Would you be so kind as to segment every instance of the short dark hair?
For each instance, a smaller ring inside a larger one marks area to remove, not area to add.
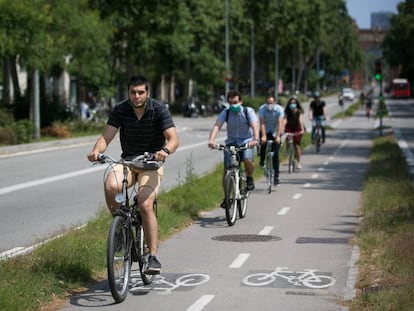
[[[232,90],[233,91],[229,91],[227,94],[227,100],[236,96],[238,96],[241,101],[242,99],[242,97],[240,92]]]
[[[147,92],[149,89],[149,83],[147,79],[143,76],[137,75],[135,76],[131,76],[128,82],[128,91],[130,87],[130,86],[145,85],[145,88]]]

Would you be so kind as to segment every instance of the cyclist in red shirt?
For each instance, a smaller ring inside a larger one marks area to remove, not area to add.
[[[296,98],[293,97],[288,100],[288,103],[285,109],[285,133],[292,133],[298,135],[293,136],[295,148],[295,155],[297,163],[296,167],[299,169],[303,168],[300,163],[301,153],[301,139],[304,132],[304,127],[303,116],[304,112],[302,107],[299,102]]]

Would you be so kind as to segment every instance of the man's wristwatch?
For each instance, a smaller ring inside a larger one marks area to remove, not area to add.
[[[169,155],[170,153],[170,151],[167,147],[163,147],[162,150]]]

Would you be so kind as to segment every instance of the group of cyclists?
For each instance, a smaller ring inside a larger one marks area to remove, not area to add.
[[[225,145],[242,145],[247,143],[251,148],[241,152],[240,156],[246,167],[247,183],[248,190],[252,190],[255,188],[253,178],[254,164],[253,166],[254,148],[257,144],[260,149],[260,166],[263,167],[266,153],[267,141],[272,139],[275,143],[272,145],[273,151],[274,185],[280,185],[279,174],[279,151],[283,141],[284,133],[290,133],[294,135],[296,166],[299,170],[302,167],[300,163],[301,153],[301,149],[300,145],[302,136],[305,131],[304,120],[304,110],[300,103],[296,97],[291,97],[288,101],[286,107],[282,107],[275,99],[274,95],[268,95],[264,104],[260,105],[257,115],[252,107],[243,107],[242,96],[239,92],[230,91],[227,98],[229,104],[229,108],[224,109],[218,116],[214,125],[210,132],[208,141],[208,145],[211,149],[215,144],[216,137],[223,124],[227,121],[227,137],[225,141]],[[315,92],[309,106],[308,116],[312,123],[312,139],[315,134],[316,123],[319,122],[322,130],[322,142],[325,143],[325,132],[326,104],[321,98],[319,92]],[[224,157],[225,169],[223,175],[224,177],[226,173],[226,163],[229,163],[228,157],[225,153]]]
[[[165,104],[150,97],[149,81],[144,76],[131,76],[128,82],[128,98],[116,105],[110,113],[103,133],[97,140],[92,149],[87,155],[88,161],[97,162],[100,154],[104,153],[119,131],[119,136],[122,152],[121,157],[128,160],[145,153],[153,154],[153,159],[162,163],[178,148],[179,142],[175,124],[168,108]],[[290,98],[285,108],[275,102],[274,96],[269,95],[263,105],[259,109],[257,114],[253,108],[243,106],[242,97],[238,91],[230,91],[227,95],[227,101],[230,106],[220,112],[210,132],[207,145],[212,149],[216,144],[215,139],[223,124],[227,122],[227,137],[225,141],[226,145],[239,145],[248,144],[249,148],[241,152],[240,158],[244,163],[247,180],[247,191],[255,188],[253,177],[254,167],[254,148],[261,145],[260,164],[263,165],[267,140],[274,140],[274,156],[273,161],[275,172],[274,184],[279,185],[279,149],[281,145],[283,133],[298,133],[295,137],[297,167],[300,168],[300,143],[304,128],[303,117],[304,111],[298,100],[294,97]],[[161,270],[161,264],[156,256],[158,241],[158,223],[153,208],[154,201],[163,177],[163,165],[156,169],[146,170],[128,167],[128,187],[138,183],[138,203],[149,252],[149,260],[143,272],[150,275],[159,274]],[[104,183],[104,190],[107,207],[112,215],[116,215],[120,205],[116,196],[122,191],[123,169],[122,163],[113,167],[110,173],[106,175]],[[321,100],[320,95],[317,91],[309,107],[309,118],[313,123],[318,121],[322,122],[322,138],[325,142],[324,121],[326,117],[326,107],[325,102]],[[226,168],[230,163],[230,156],[224,152],[224,177],[226,172]]]

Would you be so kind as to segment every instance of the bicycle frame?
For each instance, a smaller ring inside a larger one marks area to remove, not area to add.
[[[221,150],[230,154],[231,164],[226,170],[224,189],[225,189],[225,203],[226,207],[225,210],[227,223],[231,226],[235,224],[237,216],[237,210],[238,210],[240,218],[244,218],[247,210],[247,198],[249,193],[246,189],[246,176],[244,171],[241,167],[239,152],[248,148],[247,144],[239,147],[232,145],[228,146],[220,145],[216,145],[213,149]]]
[[[288,162],[288,170],[289,174],[296,171],[295,154],[294,136],[298,134],[292,133],[286,133],[287,135],[287,139],[286,137],[287,142]]]

